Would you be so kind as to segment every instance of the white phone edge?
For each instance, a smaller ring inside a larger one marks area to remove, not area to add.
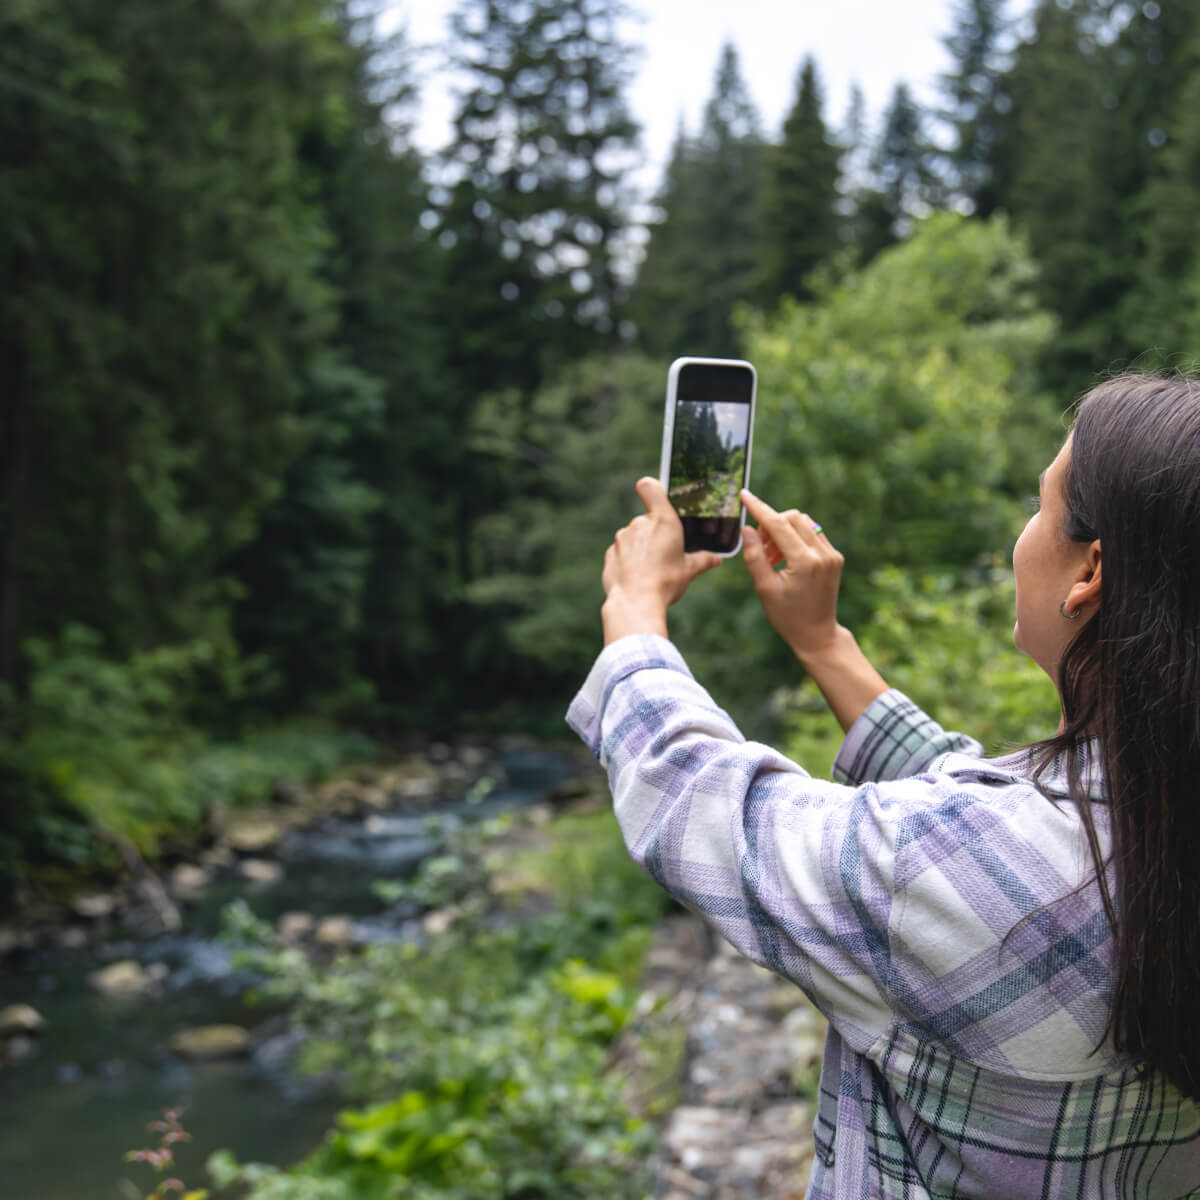
[[[675,402],[680,371],[685,366],[691,364],[735,366],[748,368],[751,375],[751,385],[750,412],[743,487],[749,488],[757,387],[757,371],[748,360],[693,357],[686,356],[675,359],[670,366],[667,379],[662,447],[660,458],[660,480],[665,490],[669,490],[669,471],[673,437]],[[738,539],[734,547],[727,552],[716,552],[722,557],[736,556],[742,549],[742,531],[746,517],[745,505],[741,504]]]

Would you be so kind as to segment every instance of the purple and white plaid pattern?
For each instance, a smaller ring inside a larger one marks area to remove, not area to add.
[[[1111,994],[1111,940],[1081,823],[1066,796],[1062,770],[1042,778],[1051,800],[1030,783],[1022,754],[986,761],[973,741],[944,731],[894,690],[876,700],[848,734],[834,767],[839,782],[818,780],[768,746],[749,742],[697,682],[670,641],[648,635],[622,639],[603,650],[567,717],[607,769],[619,824],[632,855],[665,889],[703,916],[746,955],[798,984],[830,1021],[814,1133],[818,1153],[808,1197],[1165,1198],[1200,1195],[1200,1106],[1102,1044]],[[1096,825],[1107,847],[1107,812],[1093,771]]]

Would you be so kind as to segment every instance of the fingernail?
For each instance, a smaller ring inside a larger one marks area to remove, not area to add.
[[[758,499],[748,488],[741,488],[741,494],[752,499]]]

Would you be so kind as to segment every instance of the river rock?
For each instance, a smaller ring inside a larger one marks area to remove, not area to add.
[[[97,920],[109,917],[115,912],[118,902],[114,896],[102,893],[77,896],[71,901],[71,907],[75,914],[85,919],[92,920]]]
[[[352,945],[355,940],[354,923],[350,918],[343,916],[330,916],[322,919],[316,928],[315,939],[319,945],[334,948],[343,948]]]
[[[303,942],[313,934],[316,928],[316,920],[311,914],[300,912],[287,912],[280,917],[277,927],[278,936],[285,946],[295,946]]]
[[[461,915],[461,910],[456,906],[450,906],[445,908],[433,910],[425,914],[422,918],[422,926],[426,934],[433,936],[440,935],[450,928],[458,919]]]
[[[238,868],[238,875],[248,883],[256,887],[265,887],[277,883],[283,878],[284,872],[282,867],[279,863],[268,860],[252,858],[247,858],[240,862]]]
[[[459,761],[465,766],[472,769],[478,769],[483,767],[488,759],[487,751],[477,746],[463,746],[460,750],[458,756]]]
[[[344,815],[350,815],[364,807],[364,786],[351,779],[337,779],[324,784],[318,794],[321,807],[325,810]]]
[[[377,812],[385,811],[390,805],[390,798],[388,792],[384,788],[376,786],[367,786],[362,789],[361,797],[364,806]]]
[[[228,834],[229,844],[240,853],[251,854],[260,854],[264,851],[273,847],[280,841],[283,833],[282,825],[278,822],[265,819],[244,822],[231,828]]]
[[[29,1004],[13,1004],[0,1011],[0,1038],[8,1038],[20,1035],[39,1036],[45,1028],[46,1020]]]
[[[18,1035],[7,1040],[3,1048],[2,1055],[5,1065],[13,1065],[25,1060],[36,1053],[38,1046],[37,1040],[33,1037]]]
[[[279,778],[272,786],[271,797],[272,803],[294,807],[306,807],[310,797],[306,789],[300,784],[294,780],[286,778]]]
[[[247,1056],[250,1052],[251,1040],[249,1032],[243,1027],[230,1024],[224,1024],[196,1028],[179,1033],[172,1038],[169,1044],[170,1053],[191,1061],[213,1061]]]
[[[55,931],[52,940],[60,950],[77,951],[85,948],[88,942],[88,935],[85,929],[75,924]]]
[[[89,976],[89,983],[93,989],[110,996],[131,996],[143,994],[153,985],[155,979],[135,960],[121,960],[93,973]]]
[[[181,863],[174,868],[170,876],[170,890],[176,898],[186,901],[196,900],[211,885],[211,875],[207,870],[195,864]]]

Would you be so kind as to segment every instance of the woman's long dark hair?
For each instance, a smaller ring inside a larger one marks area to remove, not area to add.
[[[1184,378],[1137,374],[1112,378],[1090,391],[1079,405],[1063,487],[1066,510],[1065,536],[1076,542],[1101,541],[1100,607],[1067,648],[1058,671],[1064,721],[1061,734],[1035,747],[1043,768],[1066,751],[1070,792],[1088,834],[1104,906],[1115,935],[1115,986],[1108,1029],[1115,1046],[1165,1074],[1187,1097],[1200,1097],[1200,384]],[[1109,886],[1082,774],[1080,746],[1096,733],[1110,810],[1115,897]]]

